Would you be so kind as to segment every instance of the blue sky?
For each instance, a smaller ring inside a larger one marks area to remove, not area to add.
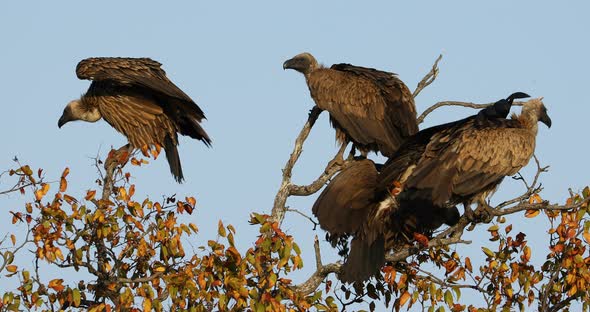
[[[250,212],[269,212],[280,181],[281,170],[291,150],[295,138],[313,104],[301,74],[281,69],[283,61],[303,51],[311,52],[325,65],[344,62],[396,72],[413,90],[439,54],[443,54],[439,78],[416,99],[419,112],[440,100],[491,102],[518,90],[543,97],[554,125],[551,130],[541,125],[537,142],[537,154],[543,163],[551,166],[551,171],[543,177],[544,197],[554,201],[564,201],[568,187],[577,190],[589,183],[587,122],[590,111],[590,96],[587,91],[590,68],[589,21],[586,16],[590,6],[587,2],[511,1],[394,2],[318,1],[276,2],[181,1],[166,3],[151,1],[103,1],[90,4],[77,1],[57,2],[7,2],[0,5],[1,72],[0,77],[0,122],[4,134],[0,157],[0,169],[13,167],[12,159],[15,155],[24,163],[44,168],[48,177],[57,178],[65,166],[70,167],[70,192],[77,196],[94,187],[95,172],[91,158],[127,142],[103,121],[93,124],[71,123],[58,130],[57,121],[66,103],[84,93],[90,83],[76,79],[74,69],[80,59],[95,56],[117,56],[150,57],[163,63],[169,77],[199,104],[209,119],[203,125],[214,141],[211,150],[198,142],[183,138],[179,149],[186,180],[181,186],[175,183],[163,158],[143,168],[129,168],[135,177],[138,193],[158,200],[163,194],[194,195],[199,203],[196,212],[186,220],[200,225],[202,240],[213,238],[218,219],[236,225],[245,251],[257,231],[246,223]],[[318,175],[337,149],[327,116],[323,115],[313,130],[294,173],[294,181],[307,184]],[[312,235],[324,236],[321,230],[311,231],[312,226],[298,215],[289,215],[283,227],[301,243],[309,269],[313,270]],[[467,108],[443,108],[429,117],[423,126],[455,120],[474,112]],[[518,184],[508,181],[493,198],[500,202],[521,191]],[[515,219],[515,228],[532,236],[540,232],[531,220]],[[23,199],[16,195],[1,198],[3,211],[16,210]],[[289,201],[292,207],[308,212],[315,197]],[[325,243],[322,250],[328,260],[335,260],[335,252]],[[2,218],[0,235],[8,229],[9,218]],[[0,180],[0,188],[6,188],[7,180]]]

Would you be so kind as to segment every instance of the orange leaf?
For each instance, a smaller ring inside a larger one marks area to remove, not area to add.
[[[529,218],[533,218],[537,216],[538,214],[539,216],[540,210],[533,209],[535,210],[526,210],[525,215],[525,217]]]
[[[409,300],[411,296],[409,292],[407,291],[405,292],[404,293],[400,298],[400,306],[402,306]]]
[[[590,244],[590,232],[585,232],[583,235],[584,239],[586,242],[586,243]]]
[[[472,267],[472,265],[469,257],[466,257],[465,260],[465,267],[469,272],[473,272]]]
[[[150,149],[148,145],[145,145],[141,147],[141,151],[142,153],[145,157],[149,157],[150,156],[149,153]]]
[[[66,167],[63,172],[61,177],[64,178],[66,178],[70,171],[71,170],[67,167]]]
[[[429,240],[425,235],[418,233],[413,233],[413,237],[421,246],[426,247],[429,245]]]
[[[94,190],[90,190],[88,191],[87,192],[87,196],[86,194],[85,200],[90,200],[94,199],[94,197],[96,193],[96,191]]]
[[[11,273],[12,273],[16,272],[18,267],[15,265],[7,265],[6,268],[7,271]]]
[[[15,245],[16,241],[16,236],[13,234],[12,233],[10,237],[11,237],[12,244]]]
[[[65,192],[67,188],[67,181],[63,176],[60,180],[60,186],[59,191],[61,192]]]
[[[196,199],[193,197],[186,197],[186,201],[192,206],[194,207],[196,204]]]
[[[543,200],[542,199],[539,195],[540,194],[533,194],[529,199],[529,204],[540,203],[542,203]]]
[[[529,246],[525,246],[524,249],[523,260],[527,262],[530,260],[531,256],[531,248]]]
[[[64,290],[65,287],[62,285],[63,281],[63,279],[54,279],[49,282],[48,287],[54,289],[54,290],[59,292]]]

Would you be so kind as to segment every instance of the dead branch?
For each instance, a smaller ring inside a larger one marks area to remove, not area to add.
[[[431,106],[424,111],[417,119],[417,123],[420,124],[423,122],[427,115],[428,115],[438,108],[445,106],[459,106],[471,108],[476,109],[481,109],[485,108],[494,104],[495,103],[478,104],[470,102],[454,101],[441,101]],[[513,103],[513,106],[521,106],[526,102],[520,101]]]
[[[413,97],[416,98],[419,93],[425,88],[431,84],[437,77],[439,72],[438,65],[439,61],[443,58],[441,53],[435,61],[432,67],[430,72],[426,74],[423,78],[418,84],[414,92],[413,93]]]

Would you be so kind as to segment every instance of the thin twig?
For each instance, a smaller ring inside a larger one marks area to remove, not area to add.
[[[438,66],[439,61],[443,58],[441,53],[435,61],[432,67],[430,72],[426,74],[423,78],[418,84],[414,92],[413,93],[413,97],[416,98],[419,93],[425,88],[431,84],[435,80],[438,75],[439,71]]]

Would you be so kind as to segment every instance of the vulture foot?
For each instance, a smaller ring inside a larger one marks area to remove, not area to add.
[[[488,205],[487,203],[483,202],[479,202],[478,204],[478,208],[476,209],[474,213],[475,217],[475,221],[486,223],[490,223],[493,219],[494,217],[494,213],[493,208]]]

